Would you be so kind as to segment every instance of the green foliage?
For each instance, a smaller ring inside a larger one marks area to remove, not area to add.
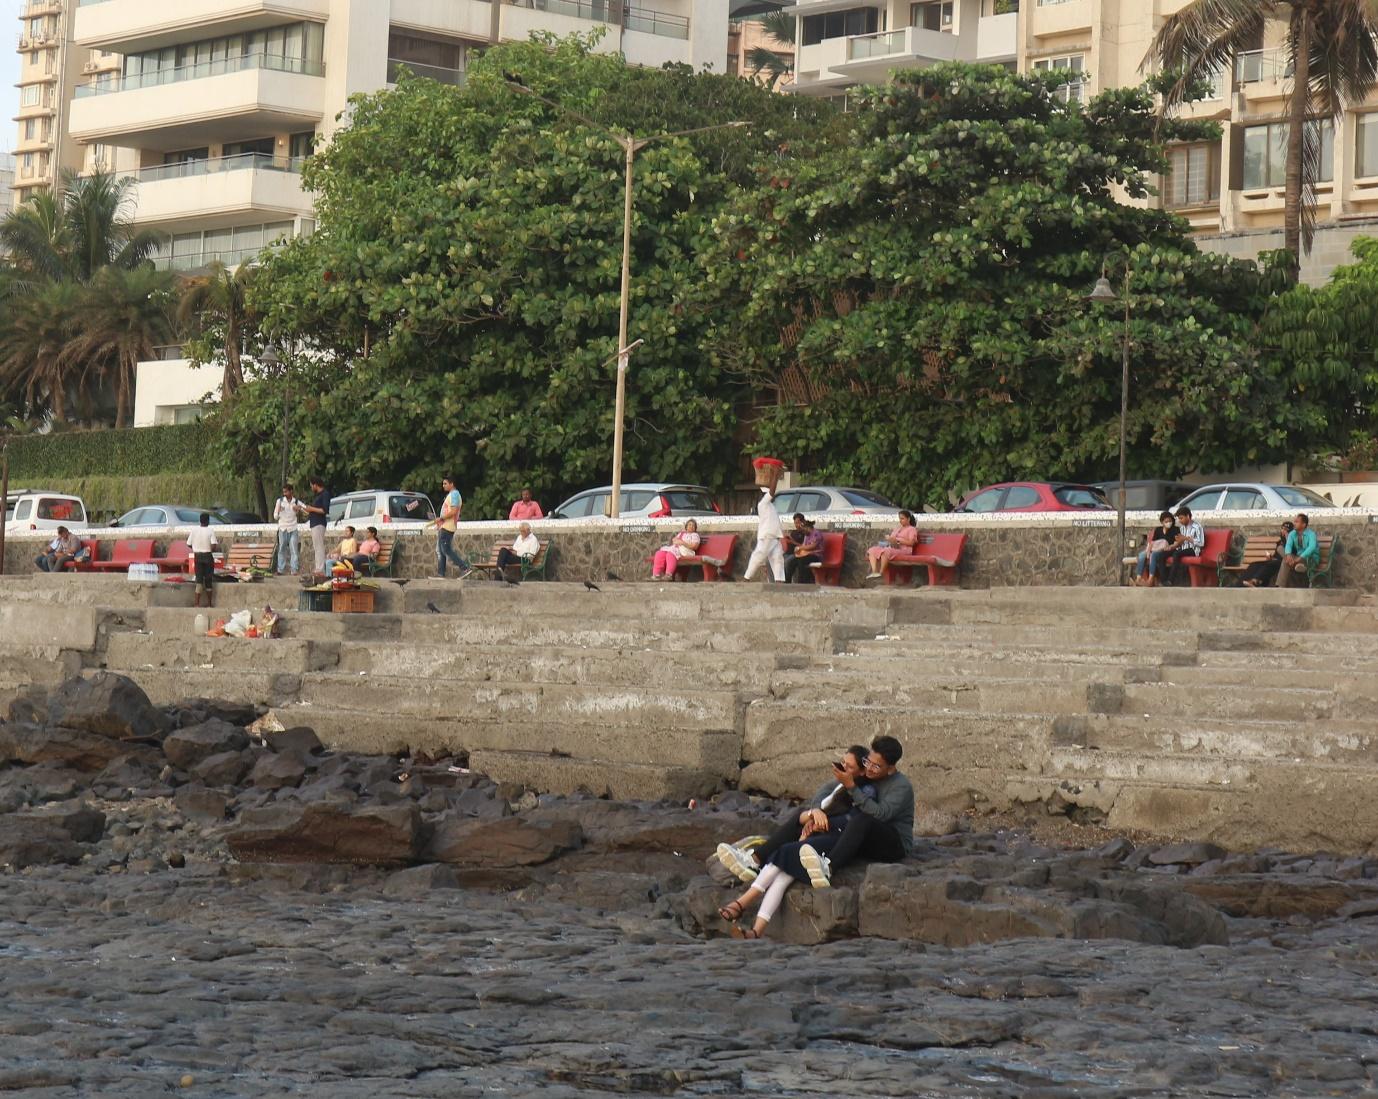
[[[744,385],[698,352],[709,318],[682,305],[701,276],[695,257],[708,240],[710,222],[753,178],[754,166],[784,143],[825,128],[835,112],[824,105],[772,95],[753,83],[723,76],[630,68],[614,55],[590,54],[586,40],[550,41],[493,47],[473,66],[462,90],[421,79],[351,102],[351,125],[307,165],[304,184],[319,195],[317,232],[267,259],[250,301],[263,315],[261,328],[289,346],[316,351],[295,356],[292,409],[293,468],[322,471],[339,488],[371,485],[435,486],[447,470],[457,474],[477,516],[501,514],[520,486],[530,484],[547,502],[610,477],[622,215],[623,150],[604,133],[507,86],[502,73],[517,73],[530,88],[620,133],[653,134],[748,119],[755,126],[654,142],[640,151],[636,164],[630,339],[644,339],[629,371],[625,478],[687,478],[725,486],[733,477],[735,408],[745,395]],[[249,383],[225,421],[234,461],[252,453],[270,470],[280,441],[281,387],[262,377]]]
[[[204,473],[211,469],[219,440],[210,425],[199,423],[133,429],[73,432],[17,437],[10,444],[11,476],[19,480],[48,482],[54,479],[93,476],[137,477],[168,473]]]
[[[1020,76],[992,68],[946,65],[898,74],[890,87],[865,90],[855,144],[827,144],[764,171],[758,187],[715,225],[717,242],[703,255],[703,280],[721,324],[713,342],[713,361],[775,388],[782,399],[758,424],[761,445],[821,479],[868,484],[904,502],[946,506],[949,493],[1002,479],[1103,478],[1116,469],[1124,311],[1084,300],[1105,260],[1121,292],[1125,263],[1131,270],[1129,469],[1131,477],[1172,476],[1191,469],[1223,469],[1285,455],[1296,438],[1317,430],[1316,408],[1295,402],[1281,365],[1257,362],[1251,343],[1270,286],[1253,265],[1198,253],[1180,221],[1160,211],[1127,206],[1110,190],[1114,183],[1132,198],[1148,195],[1150,174],[1164,169],[1162,141],[1197,136],[1200,125],[1157,120],[1147,91],[1127,88],[1105,92],[1086,105],[1061,103],[1050,93],[1068,75]]]
[[[154,503],[170,503],[194,506],[220,506],[257,513],[252,486],[246,479],[227,478],[220,473],[174,473],[132,477],[93,475],[79,477],[46,479],[40,487],[54,491],[81,496],[94,522],[114,518],[139,505]]]

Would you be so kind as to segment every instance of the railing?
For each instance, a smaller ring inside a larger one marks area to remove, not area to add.
[[[22,12],[22,17],[29,17],[61,11],[62,0],[30,0]]]
[[[849,61],[875,57],[882,57],[900,53],[905,49],[905,32],[904,28],[848,38],[847,44],[847,57]]]
[[[619,0],[508,0],[515,6],[622,26],[629,30],[682,39],[689,38],[689,18],[652,9],[632,7]]]
[[[434,80],[440,83],[457,86],[464,85],[468,74],[462,69],[433,66],[411,61],[389,58],[387,62],[387,82],[393,84],[398,82],[400,71],[404,68],[415,76]]]
[[[322,62],[265,53],[252,53],[236,57],[220,59],[173,68],[161,69],[140,74],[103,78],[76,88],[77,98],[145,88],[245,71],[262,69],[320,77],[325,73]]]
[[[109,0],[77,0],[77,6],[79,7],[109,2]]]
[[[264,170],[288,173],[300,173],[303,158],[280,159],[265,153],[246,153],[225,157],[187,160],[141,169],[134,174],[137,180],[142,183],[203,176],[225,172],[248,170]]]
[[[689,36],[689,19],[685,17],[648,9],[628,7],[625,11],[623,26],[629,30],[662,36],[687,40]]]
[[[176,361],[186,358],[183,344],[155,346],[152,350],[151,361]]]
[[[1285,49],[1274,49],[1250,51],[1237,54],[1235,60],[1235,79],[1238,84],[1243,84],[1281,79],[1291,76],[1292,68]]]
[[[203,269],[218,261],[228,268],[233,268],[245,262],[255,259],[273,245],[262,247],[212,251],[178,255],[158,255],[153,258],[154,266],[160,270],[189,271]]]

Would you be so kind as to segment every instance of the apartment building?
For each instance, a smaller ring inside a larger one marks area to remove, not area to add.
[[[15,171],[15,158],[9,153],[0,153],[0,214],[11,208],[12,200],[12,193]]]
[[[1011,65],[1021,72],[1066,68],[1083,75],[1062,94],[1078,99],[1106,88],[1141,82],[1151,40],[1165,17],[1186,7],[1186,0],[800,0],[789,9],[797,16],[798,60],[794,82],[784,88],[797,94],[839,96],[854,84],[883,81],[891,72],[955,59]],[[1211,97],[1184,110],[1185,115],[1218,120],[1224,131],[1219,141],[1179,145],[1171,150],[1172,172],[1161,179],[1156,203],[1181,214],[1200,235],[1201,245],[1247,258],[1281,245],[1286,134],[1283,97],[1290,80],[1283,49],[1284,25],[1277,22],[1251,50],[1242,52],[1213,79]],[[1378,229],[1378,95],[1362,103],[1349,105],[1338,123],[1318,123],[1323,165],[1318,188],[1318,231],[1312,256],[1303,265],[1303,278],[1321,282],[1346,255],[1349,239]]]
[[[17,134],[14,149],[16,166],[13,195],[0,211],[25,200],[37,187],[55,188],[63,168],[79,171],[88,166],[90,158],[102,156],[101,150],[87,150],[69,136],[65,127],[65,112],[77,84],[118,67],[119,57],[75,45],[72,28],[79,0],[26,0],[19,8],[20,27],[17,43],[19,59]]]

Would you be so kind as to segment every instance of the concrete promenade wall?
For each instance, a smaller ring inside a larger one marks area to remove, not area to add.
[[[1045,585],[1108,586],[1119,584],[1122,574],[1114,513],[1041,515],[921,515],[917,521],[922,530],[966,532],[968,540],[960,576],[962,588]],[[551,580],[602,580],[611,571],[626,581],[649,579],[649,556],[683,526],[681,520],[643,522],[580,519],[540,521],[533,525],[540,539],[554,539],[547,575]],[[1314,530],[1339,535],[1341,548],[1334,565],[1334,585],[1378,593],[1378,512],[1373,509],[1318,509],[1311,514]],[[819,521],[820,529],[846,531],[847,547],[842,579],[844,586],[858,586],[866,573],[865,549],[896,525],[893,519],[870,515],[861,520]],[[421,578],[435,573],[434,533],[409,529],[395,531],[398,578]],[[1240,547],[1249,534],[1273,532],[1290,511],[1199,514],[1206,528],[1230,526]],[[509,522],[463,523],[455,543],[466,557],[486,556],[495,542],[510,540],[517,525]],[[744,569],[754,541],[755,523],[750,517],[706,517],[699,520],[701,533],[737,532],[736,573]],[[33,571],[33,559],[51,535],[10,534],[4,559],[7,572]],[[115,539],[155,537],[160,550],[181,535],[169,530],[106,530],[89,532],[100,539],[104,556]],[[220,538],[243,542],[273,540],[272,527],[219,528]],[[1135,545],[1157,518],[1152,512],[1131,512],[1127,520],[1128,540]]]

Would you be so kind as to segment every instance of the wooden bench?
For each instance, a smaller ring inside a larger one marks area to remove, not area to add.
[[[395,538],[384,537],[381,533],[378,539],[380,546],[379,553],[360,570],[363,574],[372,577],[383,575],[392,575],[394,563]]]
[[[1308,582],[1310,587],[1324,586],[1328,588],[1332,586],[1332,574],[1333,558],[1339,547],[1339,535],[1318,534],[1317,539],[1320,557],[1317,568],[1307,574]]]
[[[160,572],[170,572],[174,573],[190,571],[192,566],[192,554],[190,548],[184,540],[177,540],[169,543],[164,556],[151,558],[151,563],[157,565]]]
[[[1179,557],[1177,563],[1187,568],[1191,588],[1218,586],[1219,564],[1222,557],[1227,557],[1232,543],[1234,533],[1232,529],[1211,529],[1205,531],[1205,543],[1199,555]]]
[[[552,540],[538,541],[538,552],[529,560],[520,560],[506,566],[510,568],[518,568],[520,572],[520,579],[525,580],[534,576],[545,579],[548,551]],[[491,571],[496,575],[498,554],[501,549],[511,549],[512,544],[510,540],[495,543],[491,549],[488,559],[480,561],[471,561],[471,567],[476,570]]]
[[[1254,564],[1265,562],[1273,558],[1279,537],[1274,533],[1254,534],[1248,537],[1243,548],[1239,553],[1230,555],[1222,554],[1217,560],[1217,583],[1222,587],[1228,582],[1238,583],[1242,581],[1242,574]]]
[[[258,543],[247,543],[232,543],[225,552],[223,563],[219,569],[237,572],[243,569],[255,568],[271,573],[274,569],[274,558],[277,547],[276,542]]]
[[[96,571],[126,571],[130,564],[148,564],[154,557],[154,539],[131,539],[117,541],[113,544],[111,557],[106,560],[93,562],[91,568]]]
[[[913,567],[923,566],[928,568],[928,585],[933,586],[948,586],[957,584],[959,568],[967,539],[966,533],[921,532],[914,553],[897,555],[890,560],[885,571],[886,583],[892,585],[897,583],[896,568],[904,568],[912,584]]]
[[[841,572],[845,556],[846,536],[845,532],[824,532],[824,543],[820,566],[810,569],[815,583],[827,586],[840,586]],[[797,546],[787,536],[781,539],[783,552],[788,560]]]
[[[732,577],[737,535],[720,533],[703,535],[698,554],[680,558],[672,578],[677,581],[688,580],[689,566],[699,565],[702,569],[702,578],[705,582],[719,580],[723,576]]]
[[[99,542],[95,539],[85,539],[80,542],[86,553],[86,557],[82,559],[75,559],[64,562],[61,571],[86,572],[94,571],[94,566],[99,560]]]

